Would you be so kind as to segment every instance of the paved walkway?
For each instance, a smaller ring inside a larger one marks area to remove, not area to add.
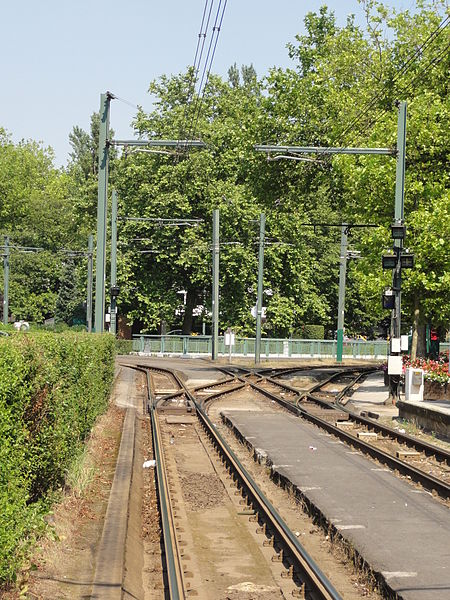
[[[387,400],[389,393],[388,387],[384,383],[384,375],[382,371],[378,371],[368,375],[351,396],[347,406],[354,408],[355,412],[368,411],[374,412],[384,417],[397,417],[399,413],[397,407],[393,405],[386,405],[383,403]]]

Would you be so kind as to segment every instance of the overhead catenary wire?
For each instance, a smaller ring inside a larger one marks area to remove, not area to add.
[[[186,137],[184,131],[189,105],[190,104],[195,90],[195,86],[199,68],[201,61],[205,44],[209,22],[213,5],[213,0],[211,0],[210,10],[209,11],[207,20],[205,26],[205,19],[208,7],[209,0],[205,0],[205,4],[202,17],[194,59],[191,71],[191,76],[188,85],[188,95],[184,107],[183,116],[179,131],[179,139]]]
[[[422,43],[405,62],[393,78],[383,86],[382,90],[376,93],[363,107],[339,135],[336,142],[336,146],[342,143],[348,133],[365,117],[369,110],[375,106],[378,101],[385,98],[390,90],[394,91],[394,84],[398,82],[403,75],[409,71],[420,56],[423,56],[424,50],[434,42],[450,24],[450,15],[447,15],[440,23],[436,29],[434,29]],[[383,108],[381,115],[377,114],[374,123],[370,123],[366,127],[366,129],[373,126],[381,117],[390,110],[387,108]],[[398,97],[400,92],[396,92]]]
[[[227,4],[227,0],[223,0],[223,8],[222,5],[222,0],[219,0],[211,36],[207,53],[204,63],[203,70],[193,109],[192,115],[189,128],[189,133],[188,137],[192,138],[195,134],[201,111],[203,100],[209,79],[211,70],[217,47],[218,40],[221,30],[225,11]]]
[[[426,47],[440,35],[450,23],[450,14],[438,26],[415,51],[406,61],[389,83],[384,85],[382,90],[375,94],[362,108],[358,113],[340,134],[337,143],[340,143],[344,137],[367,113],[376,103],[379,100],[386,96],[388,84],[391,86],[397,82],[412,66],[419,56],[421,56]]]
[[[407,85],[407,87],[399,90],[399,95],[406,98],[411,91],[420,80],[422,80],[431,67],[437,66],[445,57],[450,49],[450,43],[440,51],[438,55],[431,59]],[[381,112],[377,113],[367,124],[367,128],[373,128],[390,110],[390,108],[384,108]]]

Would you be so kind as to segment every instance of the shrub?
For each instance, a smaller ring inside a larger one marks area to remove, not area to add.
[[[132,353],[133,349],[133,340],[117,339],[116,342],[116,350],[117,354],[125,355],[130,354]]]
[[[97,417],[106,409],[114,370],[114,338],[109,335],[93,335],[69,332],[59,334],[37,332],[0,337],[0,581],[12,581],[30,545],[43,527],[43,516],[54,491],[62,485],[67,467],[83,449],[83,444]]]
[[[324,325],[305,324],[300,327],[300,329],[298,333],[302,339],[317,339],[321,340],[324,339]]]

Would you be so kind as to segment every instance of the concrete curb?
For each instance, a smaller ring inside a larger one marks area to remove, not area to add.
[[[124,567],[124,560],[128,522],[128,509],[133,467],[136,414],[136,409],[128,408],[126,412],[114,478],[107,507],[101,540],[99,545],[95,570],[93,581],[91,598],[102,600],[121,600],[123,591]]]

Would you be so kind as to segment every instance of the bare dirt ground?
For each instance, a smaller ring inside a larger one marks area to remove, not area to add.
[[[142,507],[142,533],[144,557],[144,565],[142,579],[145,600],[164,600],[164,583],[161,557],[162,549],[162,542],[156,486],[155,469],[149,468],[143,470]],[[141,457],[145,460],[154,459],[150,423],[147,419],[141,421]]]
[[[123,411],[111,404],[105,414],[99,418],[88,441],[84,461],[80,469],[79,480],[72,489],[66,487],[62,500],[57,504],[48,519],[50,527],[48,535],[42,539],[28,565],[19,578],[16,590],[4,593],[1,597],[5,600],[16,600],[20,599],[41,600],[63,599],[78,600],[89,598],[96,547],[102,532],[103,520],[107,505],[111,483],[113,478],[117,453],[120,442],[123,417]]]
[[[280,568],[276,563],[271,563],[271,557],[274,553],[273,548],[263,548],[261,536],[256,534],[256,527],[243,512],[244,506],[240,505],[240,495],[231,481],[227,479],[228,474],[209,443],[199,423],[175,426],[165,423],[162,416],[161,427],[165,436],[174,442],[167,445],[165,451],[171,489],[171,496],[176,504],[177,520],[177,534],[183,545],[187,570],[186,579],[200,600],[224,600],[239,599],[269,600],[283,597],[280,590],[292,584],[279,578],[273,567]]]

